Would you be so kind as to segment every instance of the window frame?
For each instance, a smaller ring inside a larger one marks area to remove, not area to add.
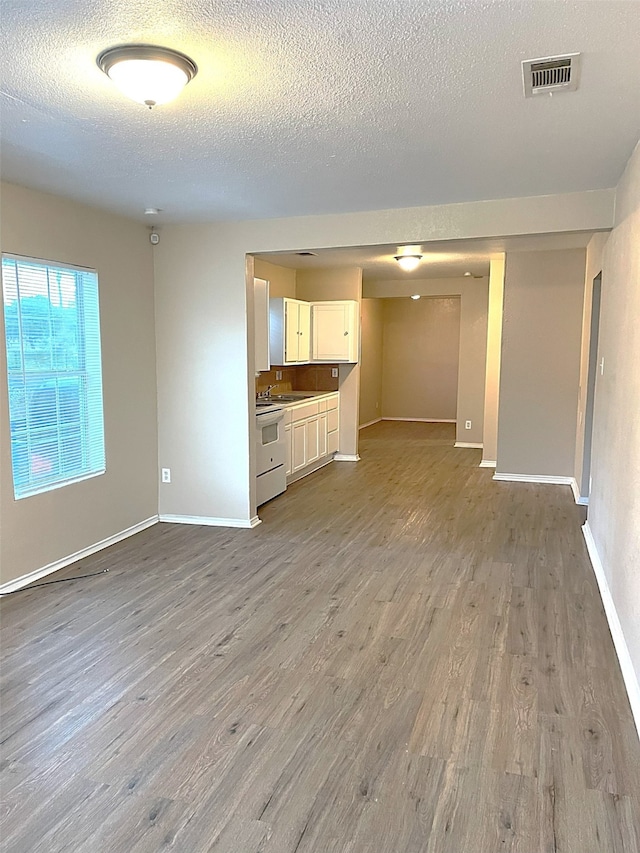
[[[4,329],[4,345],[6,356],[7,400],[11,454],[12,482],[16,501],[106,474],[106,446],[104,424],[104,403],[99,281],[97,270],[73,264],[3,252],[0,259],[0,269],[2,277],[2,302]],[[47,281],[47,294],[39,294],[49,302],[49,345],[53,355],[56,339],[52,322],[52,305],[50,279],[52,271],[74,275],[75,326],[77,354],[77,367],[66,369],[51,364],[50,368],[29,369],[25,357],[22,293],[19,279],[21,265],[38,267],[43,270]],[[29,424],[28,402],[24,403],[26,424],[19,432],[12,427],[11,385],[12,377],[27,395],[34,384],[52,382],[55,396],[55,416],[50,424],[35,427]],[[63,467],[62,448],[65,440],[78,439],[81,464],[74,466],[78,473],[67,475],[59,469],[55,479],[48,477],[39,482],[33,472],[32,439],[39,430],[41,434],[49,429],[55,437],[58,453],[57,466]],[[9,340],[6,320],[8,303],[5,297],[5,261],[15,265],[16,309],[17,325],[20,342],[20,369],[10,368]],[[61,384],[68,379],[75,380],[77,389],[77,424],[74,431],[66,430],[61,403]],[[20,471],[14,451],[14,443],[26,441],[28,465],[26,482],[22,484],[18,481]],[[89,285],[96,290],[90,295],[91,307],[87,309],[88,299],[86,291]],[[84,280],[83,276],[90,276],[89,281]]]

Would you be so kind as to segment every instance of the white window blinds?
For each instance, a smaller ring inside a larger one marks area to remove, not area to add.
[[[91,271],[6,255],[2,259],[2,274],[7,361],[12,465],[15,498],[21,498],[105,472],[105,462],[98,289],[97,273]]]

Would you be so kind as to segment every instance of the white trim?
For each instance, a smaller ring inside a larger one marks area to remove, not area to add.
[[[502,473],[495,473],[493,479],[498,481],[521,482],[542,484],[571,485],[571,477],[548,475],[533,475]]]
[[[337,453],[333,456],[334,461],[340,461],[355,462],[360,461],[360,456],[357,454],[354,455],[350,454],[343,454]]]
[[[195,516],[168,514],[160,514],[159,519],[160,522],[206,526],[212,526],[234,528],[254,528],[262,521],[256,516],[250,519]]]
[[[577,505],[588,506],[589,504],[589,498],[581,496],[577,481],[575,478],[571,478],[571,482],[570,484],[574,497],[575,502]]]
[[[388,417],[382,417],[381,420],[386,421],[414,422],[435,423],[449,423],[454,424],[458,423],[456,419],[448,419],[426,418],[410,418]]]
[[[606,616],[621,670],[637,731],[640,738],[640,684],[636,675],[634,667],[604,569],[588,520],[582,527],[584,537],[587,549],[599,589]]]
[[[83,549],[78,550],[72,554],[51,563],[43,567],[0,585],[0,594],[4,594],[18,590],[46,576],[110,546],[143,530],[157,523],[159,517],[155,515],[149,518]]]
[[[488,460],[482,459],[479,465],[480,468],[494,468],[495,470],[496,464],[496,460]]]
[[[483,449],[483,444],[481,443],[462,442],[456,441],[454,447],[458,448],[479,449]]]
[[[359,425],[359,430],[360,430],[375,424],[381,421],[383,419],[381,418],[377,418],[366,423]]]

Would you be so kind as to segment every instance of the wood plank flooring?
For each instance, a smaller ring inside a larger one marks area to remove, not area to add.
[[[382,422],[361,432],[361,463],[334,463],[293,486],[261,510],[264,524],[251,531],[160,524],[66,569],[67,576],[109,568],[109,574],[17,593],[2,601],[2,849],[14,853],[149,853],[170,850],[195,853],[638,853],[640,838],[640,747],[581,532],[582,514],[566,487],[492,482],[492,471],[478,468],[479,451],[453,448],[452,426]]]

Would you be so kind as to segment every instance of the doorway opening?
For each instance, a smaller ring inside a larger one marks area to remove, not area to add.
[[[591,492],[591,465],[594,409],[598,366],[598,347],[600,316],[602,280],[601,271],[593,281],[588,368],[584,417],[584,443],[581,485],[581,495],[587,503]]]

